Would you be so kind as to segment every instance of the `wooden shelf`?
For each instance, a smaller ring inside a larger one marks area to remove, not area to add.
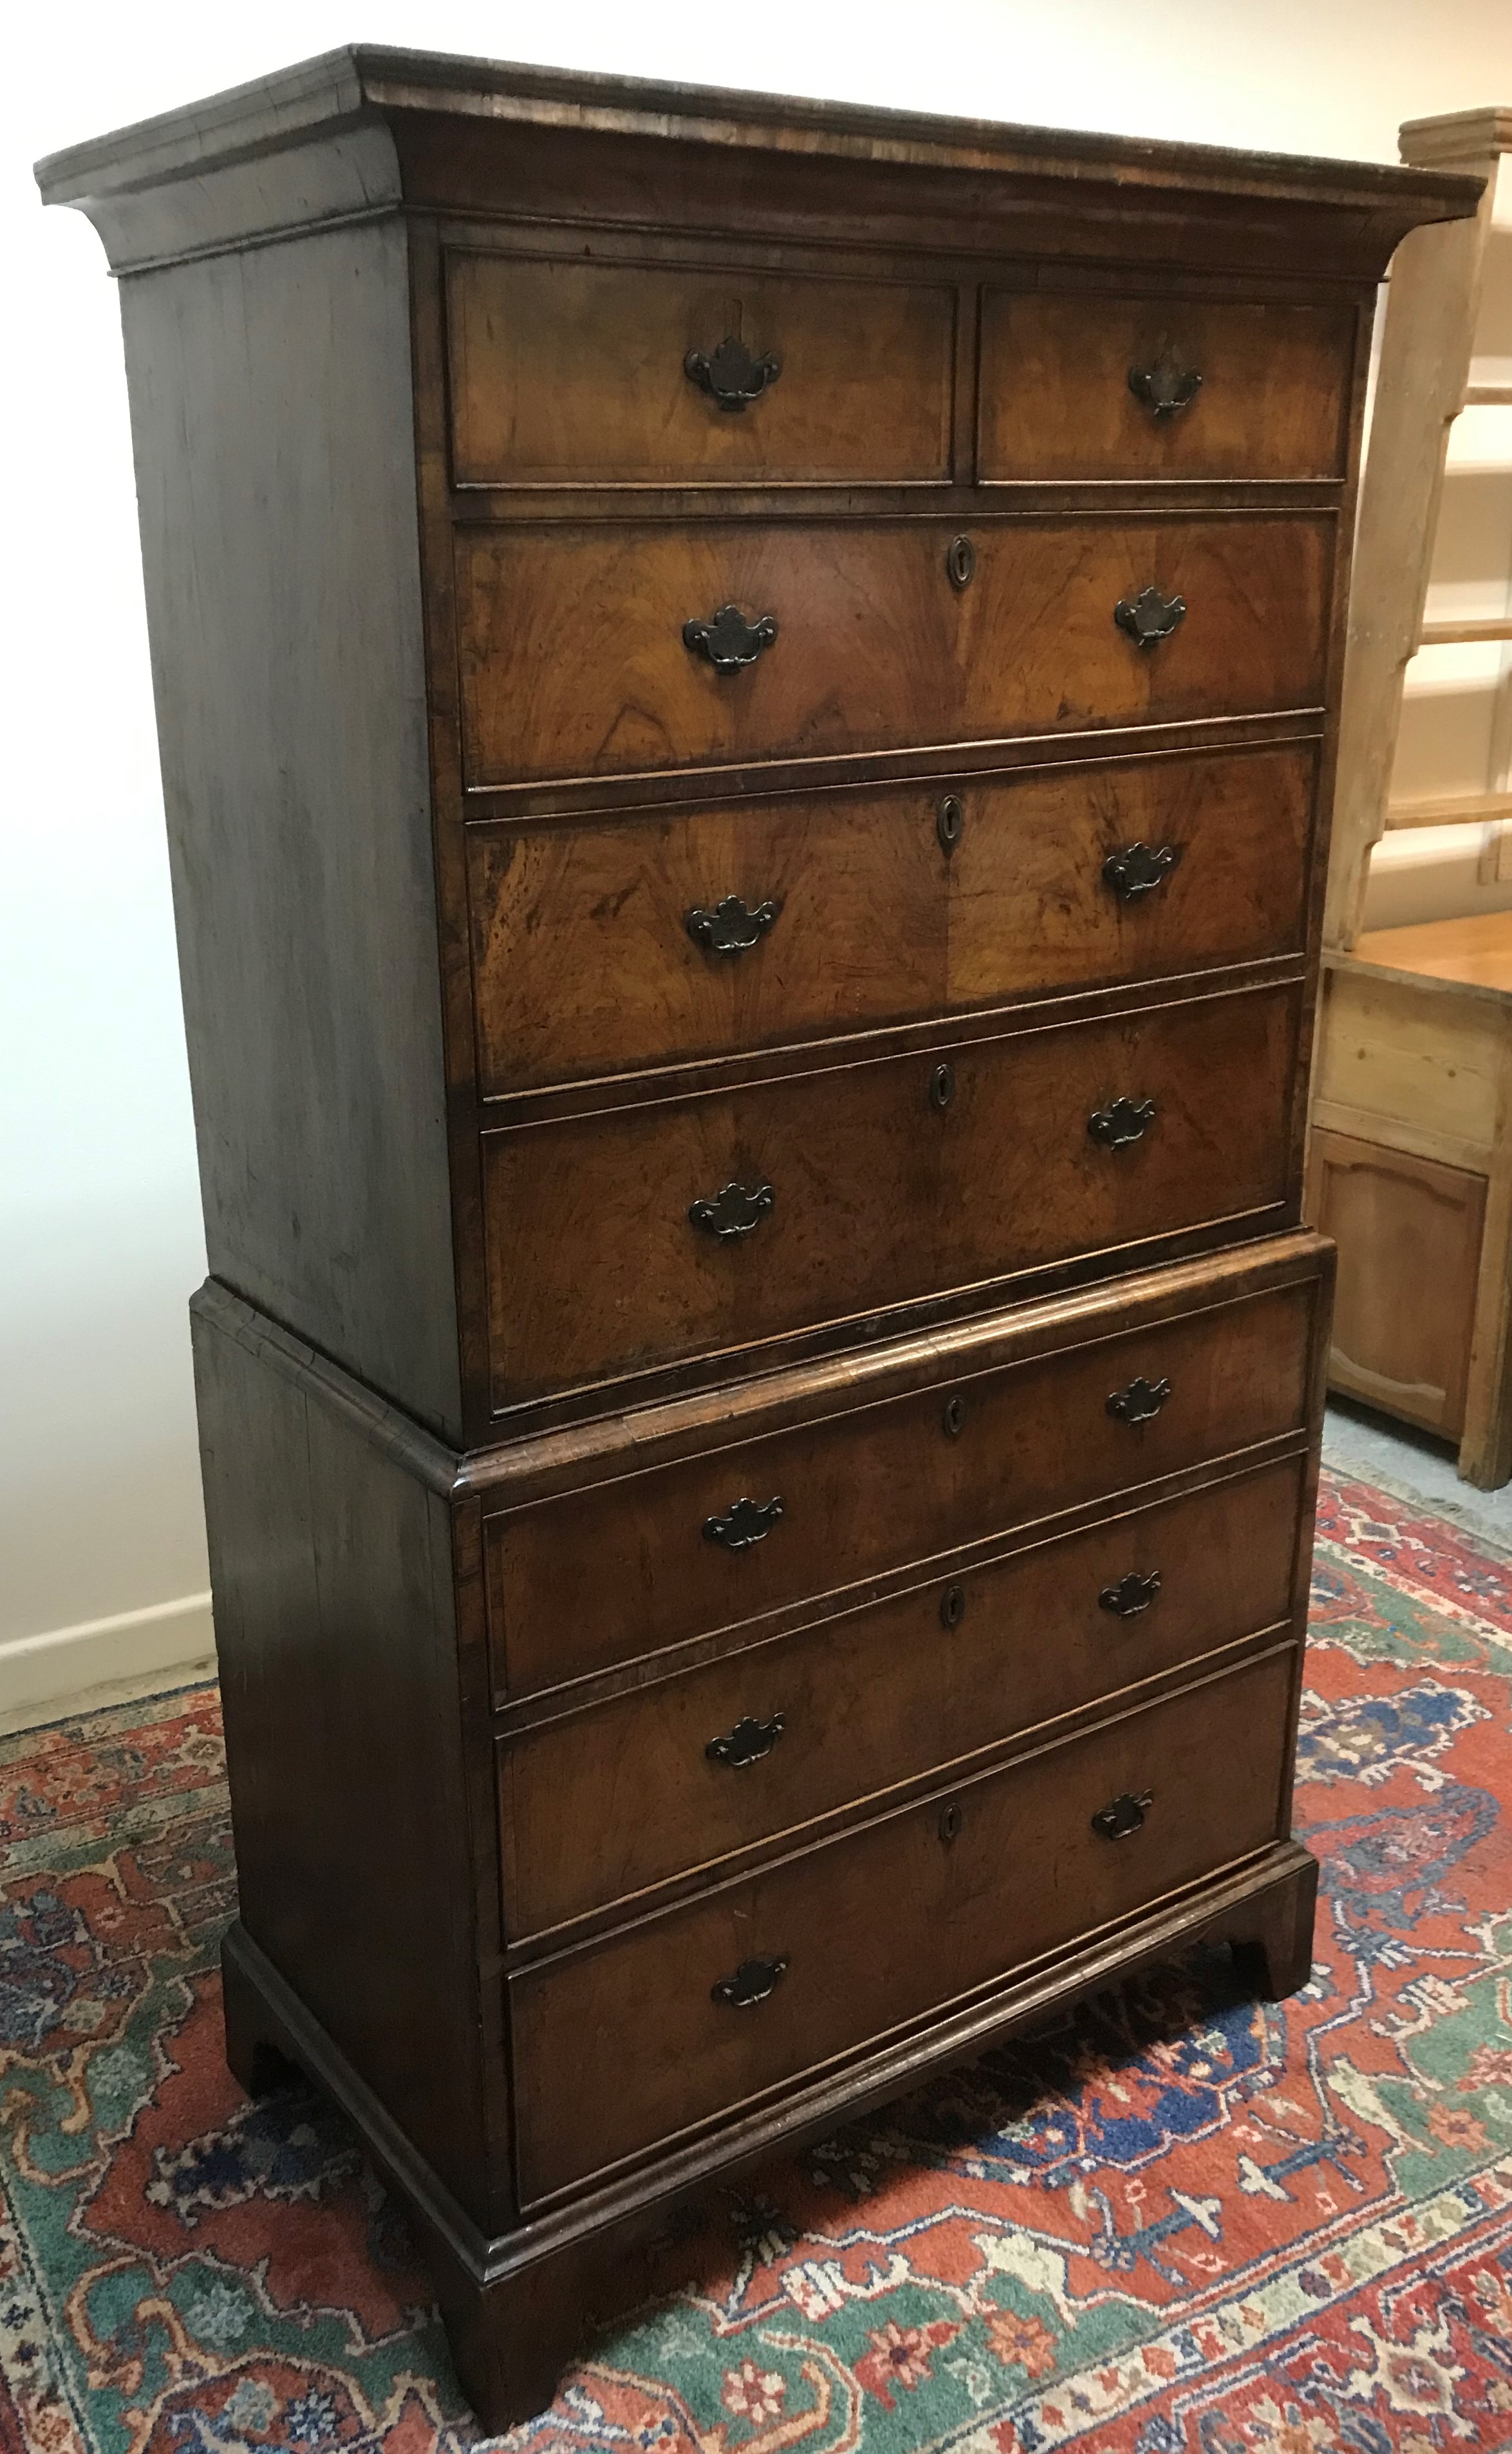
[[[1473,384],[1468,386],[1463,395],[1463,407],[1512,407],[1512,384]]]
[[[1512,996],[1512,912],[1496,912],[1365,933],[1354,952],[1359,962],[1419,976],[1426,982],[1463,985]]]
[[[1512,793],[1483,793],[1388,805],[1385,815],[1386,829],[1392,831],[1472,823],[1512,818]]]
[[[1478,620],[1431,622],[1424,623],[1420,634],[1419,647],[1433,647],[1456,644],[1482,644],[1512,639],[1512,616]]]

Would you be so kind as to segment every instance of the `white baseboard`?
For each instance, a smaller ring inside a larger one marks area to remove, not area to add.
[[[208,1592],[43,1633],[0,1645],[0,1734],[14,1732],[82,1712],[163,1692],[215,1673],[211,1596]]]

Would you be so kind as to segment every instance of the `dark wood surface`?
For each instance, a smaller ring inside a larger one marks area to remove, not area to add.
[[[876,1314],[935,1292],[991,1285],[1065,1256],[1103,1253],[1107,1269],[1141,1240],[1217,1218],[1279,1222],[1287,1197],[1297,1017],[1296,993],[1276,989],[1173,1005],[1128,1020],[935,1047],[905,1058],[797,1076],[719,1096],[675,1100],[488,1136],[484,1162],[494,1403],[501,1407],[845,1318]],[[750,1232],[722,1238],[689,1222],[692,1206],[730,1186],[771,1192],[770,1208]],[[1088,1123],[1119,1098],[1155,1102],[1154,1119],[1137,1142],[1114,1149],[1094,1138]],[[950,1104],[935,1105],[940,1065],[949,1067]]]
[[[1338,478],[1344,473],[1356,317],[1351,308],[1217,302],[1147,287],[1141,295],[1087,287],[1061,292],[987,287],[982,293],[978,475],[995,483],[1097,475],[1104,479]],[[1200,388],[1185,406],[1158,414],[1131,387],[1130,372],[1159,368],[1167,358],[1177,372],[1200,375]]]
[[[1085,1322],[1067,1349],[990,1372],[967,1368],[907,1395],[877,1400],[854,1366],[842,1406],[801,1426],[730,1445],[711,1410],[701,1453],[654,1473],[624,1475],[624,1458],[600,1458],[587,1487],[485,1519],[495,1688],[502,1697],[553,1686],[733,1625],[752,1633],[768,1613],[909,1563],[954,1553],[1050,1515],[1300,1429],[1307,1420],[1318,1282],[1301,1284],[1139,1327],[1115,1300],[1106,1324]],[[736,1553],[704,1537],[704,1524],[745,1496],[762,1505],[778,1497],[783,1511],[767,1537]],[[1151,1418],[1135,1423],[1109,1413],[1107,1400],[1140,1379],[1171,1389]],[[960,1430],[947,1429],[944,1409],[958,1399]]]
[[[498,785],[550,774],[613,776],[964,740],[1321,705],[1334,522],[1325,517],[1003,522],[988,514],[968,523],[977,575],[958,590],[947,575],[952,522],[707,521],[697,526],[463,526],[457,533],[457,580],[464,771],[470,786]],[[778,634],[748,670],[723,674],[684,644],[685,623],[709,620],[728,603],[754,624],[770,615]],[[1116,608],[1151,586],[1188,608],[1174,636],[1142,650],[1115,622]]]
[[[485,2226],[501,2223],[510,2203],[508,2162],[487,2102],[493,2082],[483,2052],[498,2018],[479,1963],[492,1939],[478,1930],[472,1905],[472,1840],[463,1816],[465,1666],[454,1594],[451,1506],[259,1339],[255,1318],[209,1291],[193,1307],[194,1359],[219,1663],[242,1921],[437,2174]]]
[[[454,1440],[461,1418],[424,707],[404,239],[393,224],[333,231],[126,283],[122,299],[154,684],[209,1261],[213,1274]]]
[[[868,1830],[776,1862],[760,1875],[510,1981],[518,2185],[527,2205],[740,2105],[1116,1918],[1126,1916],[1275,1840],[1288,1744],[1287,1706],[1295,1661],[1290,1645],[1247,1667],[1112,1721],[1097,1732],[880,1820]],[[765,2000],[736,2010],[713,1999],[713,1989],[747,1962],[782,1958],[789,1964]],[[1122,1795],[1153,1795],[1142,1829],[1110,1842],[1090,1819]]]
[[[928,1773],[991,1751],[1004,1740],[1289,1619],[1302,1465],[1292,1458],[1187,1494],[958,1576],[939,1572],[905,1594],[749,1649],[503,1743],[498,1757],[506,1930],[526,1938]],[[1103,1602],[1131,1574],[1159,1580],[1150,1599],[1125,1595],[1125,1618]],[[710,1758],[710,1741],[728,1740],[752,1720],[743,1748]]]
[[[467,856],[481,1096],[769,1046],[1123,980],[1147,979],[1300,952],[1317,750],[1312,746],[1085,765],[1006,777],[941,775],[933,784],[763,798],[606,821],[470,829]],[[718,954],[689,932],[689,915],[716,912],[730,895],[776,915],[747,952]],[[1104,875],[1105,862],[1138,844],[1176,857],[1159,883],[1122,900]],[[959,804],[941,839],[940,807]]]
[[[454,476],[460,485],[636,485],[696,482],[869,483],[938,481],[951,473],[956,342],[955,285],[766,276],[750,265],[626,266],[454,251],[446,268]],[[690,351],[711,356],[728,336],[740,340],[753,359],[776,358],[779,373],[748,408],[725,409],[685,371]]]
[[[351,50],[44,165],[43,191],[91,214],[123,289],[151,624],[212,1278],[197,1308],[207,1480],[245,1923],[228,1945],[228,2052],[251,2085],[285,2052],[345,2102],[417,2218],[467,2384],[495,2428],[544,2401],[615,2254],[696,2183],[853,2113],[1197,1934],[1236,1943],[1273,1994],[1306,1976],[1314,1870],[1285,1835],[1329,1275],[1325,1249],[1292,1234],[1370,305],[1398,237],[1474,208],[1477,184]],[[776,1749],[713,1795],[688,1732],[747,1710],[747,1679],[786,1663],[801,1700]],[[688,1202],[759,1166],[776,1203],[748,1244],[689,1246]],[[727,974],[686,935],[694,897],[780,899],[772,931]],[[1112,911],[1099,879],[1110,850],[1181,829],[1181,861],[1142,907]],[[794,1953],[771,2002],[725,2012],[708,1991],[780,1911]],[[1130,1527],[1168,1538],[1154,1613],[1115,1627],[1084,1581],[1127,1573]],[[726,601],[778,623],[758,663],[719,676],[682,639]],[[686,361],[731,336],[782,362],[744,411],[715,407]],[[1128,389],[1135,352],[1200,353],[1200,393],[1158,424]],[[1160,1103],[1148,1137],[1120,1153],[1088,1142],[1087,1113],[1121,1095]],[[1181,627],[1146,654],[1113,620],[1146,584],[1186,599]],[[705,1518],[781,1492],[784,1515],[738,1555],[705,1539]],[[1169,1371],[1170,1397],[1140,1428],[1108,1416],[1110,1393]],[[1158,1801],[1126,1840],[1093,1834],[1095,1807],[1144,1786]],[[644,1757],[663,1807],[624,1832],[620,1766]],[[932,832],[944,795],[963,803],[953,851]]]

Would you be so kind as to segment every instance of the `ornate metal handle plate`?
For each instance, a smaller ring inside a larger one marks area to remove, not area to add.
[[[712,911],[695,907],[684,915],[687,933],[695,942],[717,956],[733,957],[756,946],[774,926],[782,908],[780,899],[766,899],[755,907],[748,907],[741,897],[734,895],[724,897]]]
[[[732,1552],[741,1552],[765,1539],[785,1512],[781,1496],[775,1496],[765,1503],[758,1503],[747,1496],[740,1496],[725,1513],[712,1516],[704,1521],[703,1538]]]
[[[682,634],[685,646],[692,652],[703,654],[719,674],[730,674],[751,666],[777,636],[776,618],[767,614],[752,624],[734,604],[724,604],[708,622],[691,619],[684,623]]]
[[[785,1715],[779,1711],[764,1720],[749,1716],[742,1717],[728,1733],[714,1738],[706,1744],[705,1753],[707,1760],[733,1768],[742,1768],[762,1760],[772,1752],[785,1730]]]
[[[1179,595],[1168,597],[1156,586],[1147,586],[1136,597],[1119,601],[1115,609],[1114,619],[1141,651],[1150,651],[1174,633],[1185,617],[1187,610],[1184,599]]]
[[[1120,1619],[1129,1619],[1147,1610],[1161,1589],[1162,1579],[1159,1570],[1145,1574],[1130,1571],[1118,1583],[1105,1586],[1099,1594],[1099,1608]]]
[[[696,1199],[690,1207],[688,1216],[691,1225],[721,1241],[749,1236],[775,1206],[775,1189],[765,1180],[749,1189],[734,1181],[725,1184],[715,1197]]]
[[[1145,1791],[1138,1794],[1124,1793],[1091,1817],[1092,1829],[1099,1836],[1111,1841],[1128,1837],[1142,1827],[1147,1811],[1153,1803],[1153,1792]]]
[[[1158,421],[1170,419],[1192,403],[1204,379],[1199,371],[1183,367],[1168,345],[1163,346],[1159,357],[1148,366],[1130,366],[1127,377],[1129,389]]]
[[[1116,1150],[1137,1143],[1155,1122],[1157,1111],[1154,1099],[1146,1098],[1136,1101],[1120,1096],[1103,1109],[1094,1112],[1088,1120],[1087,1129],[1090,1137],[1108,1148]]]
[[[782,1956],[768,1959],[756,1958],[745,1960],[732,1976],[716,1981],[711,1989],[711,1999],[717,2004],[735,2009],[750,2008],[770,1997],[789,1965],[787,1958]]]
[[[727,334],[709,354],[690,349],[684,359],[684,372],[695,385],[712,396],[721,411],[742,412],[778,379],[782,370],[779,358],[771,352],[755,358],[737,334]]]
[[[1123,1390],[1111,1394],[1106,1400],[1106,1412],[1111,1418],[1132,1425],[1138,1425],[1154,1418],[1172,1396],[1172,1384],[1167,1377],[1153,1382],[1139,1375]]]
[[[1152,848],[1138,840],[1119,851],[1110,854],[1102,864],[1102,879],[1119,902],[1130,903],[1156,891],[1180,860],[1182,847],[1166,844]]]

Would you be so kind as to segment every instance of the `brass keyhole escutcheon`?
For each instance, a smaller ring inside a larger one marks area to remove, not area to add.
[[[934,1071],[930,1078],[929,1094],[931,1104],[938,1113],[944,1113],[952,1103],[956,1091],[956,1079],[953,1068],[947,1063],[940,1063]]]
[[[956,1395],[947,1399],[942,1412],[942,1428],[947,1437],[955,1438],[959,1437],[965,1425],[967,1412],[966,1401],[961,1396]]]
[[[963,1586],[957,1584],[947,1588],[940,1601],[939,1610],[940,1622],[947,1631],[953,1631],[959,1626],[965,1615],[966,1596]]]
[[[937,814],[937,835],[942,850],[948,855],[953,852],[960,837],[963,826],[963,805],[958,796],[948,794],[938,802]]]
[[[947,573],[951,583],[958,591],[962,591],[971,584],[977,566],[977,553],[973,541],[962,533],[955,537],[948,548],[946,559]]]
[[[958,1836],[963,1824],[963,1815],[959,1804],[953,1800],[941,1812],[938,1824],[939,1837],[943,1843],[950,1844]]]

